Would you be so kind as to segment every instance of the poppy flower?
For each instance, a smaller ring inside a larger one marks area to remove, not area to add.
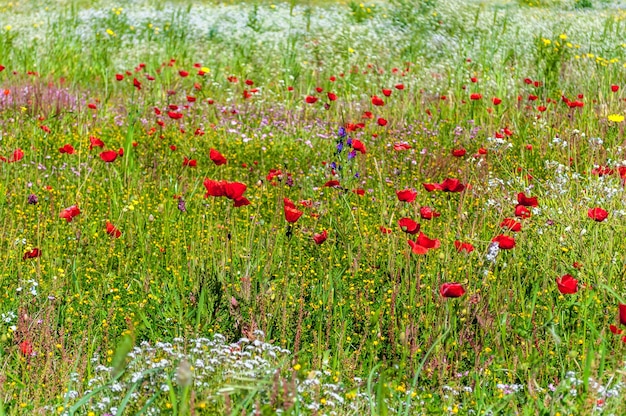
[[[520,204],[518,204],[515,208],[515,216],[517,217],[524,218],[528,218],[532,215],[531,214],[530,210],[526,207]]]
[[[616,325],[612,324],[611,324],[609,328],[612,333],[618,335],[622,334],[623,332],[623,330],[619,329]]]
[[[461,284],[457,283],[445,283],[440,286],[440,293],[442,297],[451,298],[457,298],[462,296],[465,294],[465,290]]]
[[[373,119],[374,117],[373,113],[369,111],[365,111],[363,114],[362,118],[367,119]]]
[[[382,93],[387,97],[388,97],[392,94],[392,90],[390,89],[382,89]]]
[[[375,95],[371,97],[371,100],[372,104],[376,106],[384,106],[384,102],[383,99]]]
[[[65,218],[68,223],[72,221],[74,217],[78,216],[80,213],[80,209],[75,205],[69,207],[62,210],[59,216],[61,218]]]
[[[288,198],[284,197],[283,199],[283,203],[284,207],[286,207],[296,209],[296,207],[294,203]]]
[[[492,100],[493,105],[497,105],[501,104],[502,100],[501,99],[497,97],[493,97]]]
[[[116,227],[109,221],[106,221],[106,227],[105,225],[106,233],[115,238],[119,238],[122,234],[120,230]]]
[[[596,207],[597,208],[589,209],[588,212],[588,217],[598,222],[601,222],[605,220],[608,216],[608,212],[602,208]]]
[[[224,195],[228,198],[233,200],[237,200],[237,199],[242,197],[247,187],[245,184],[238,182],[227,182],[223,185],[224,191]]]
[[[33,355],[33,346],[31,342],[26,340],[22,341],[19,345],[19,349],[22,355],[26,356],[30,356]]]
[[[517,198],[519,205],[520,205],[528,207],[536,207],[538,206],[538,202],[537,197],[527,197],[523,192],[519,192],[521,193],[518,193]]]
[[[377,124],[380,126],[385,126],[389,123],[388,122],[386,119],[382,118],[378,118],[377,120]]]
[[[90,138],[89,136],[90,144],[90,150],[94,149],[92,148],[95,147],[99,147],[103,148],[104,146],[104,142],[98,138],[91,136]]]
[[[234,201],[234,207],[240,207],[250,205],[250,202],[246,197],[242,196],[238,198],[235,198]]]
[[[454,157],[461,157],[465,155],[466,153],[466,149],[462,148],[458,148],[460,149],[455,149],[451,152]]]
[[[470,100],[476,101],[481,99],[482,98],[482,94],[476,93],[472,93],[470,96]]]
[[[620,322],[622,325],[626,325],[626,305],[624,304],[619,304],[619,318]]]
[[[519,232],[521,229],[521,224],[511,218],[505,218],[500,224],[500,228],[508,229],[514,232]]]
[[[219,166],[227,163],[227,159],[218,151],[212,148],[210,150],[210,155],[209,153],[210,158],[215,164],[215,165]]]
[[[168,113],[167,113],[170,118],[175,120],[183,118],[183,114],[175,111],[168,111]]]
[[[514,248],[516,243],[514,238],[506,235],[499,235],[497,236],[491,241],[497,243],[499,248],[502,249],[506,250]]]
[[[578,290],[578,281],[569,274],[566,274],[556,279],[558,289],[561,294],[575,294]]]
[[[437,239],[430,239],[423,233],[421,231],[416,241],[409,240],[408,243],[413,253],[422,255],[427,253],[429,249],[435,249],[440,247],[440,241]]]
[[[316,233],[313,235],[313,239],[315,242],[315,243],[319,245],[326,241],[328,234],[329,233],[325,230],[321,233]]]
[[[457,239],[454,243],[455,247],[459,253],[460,252],[464,251],[467,253],[471,253],[475,249],[473,245],[469,243],[462,242],[458,240]]]
[[[363,154],[367,153],[366,152],[366,149],[364,144],[359,140],[358,139],[354,139],[352,142],[352,145],[353,149],[358,151]]]
[[[406,218],[402,218],[398,221],[399,227],[400,225],[401,230],[409,234],[417,234],[420,230],[420,224],[409,218],[405,217]]]
[[[443,181],[440,185],[441,190],[445,192],[461,192],[465,189],[465,185],[462,184],[458,179],[454,179],[448,178]]]
[[[411,189],[404,189],[406,190],[396,191],[396,194],[399,201],[411,203],[412,202],[416,199],[417,193],[415,190]]]
[[[399,83],[401,84],[396,84],[395,87],[397,90],[403,90],[405,88],[403,84]]]
[[[225,195],[224,185],[225,181],[216,181],[209,179],[205,179],[203,183],[207,191],[205,195],[205,199],[209,196],[220,197]]]
[[[315,104],[313,103],[317,102],[318,98],[313,96],[308,96],[305,98],[305,102],[309,104]]]
[[[611,85],[611,90],[612,92],[616,92],[619,91],[620,87],[617,85]]]
[[[328,92],[327,95],[329,101],[336,101],[337,99],[337,95],[331,92]]]
[[[303,214],[303,212],[295,208],[290,207],[288,206],[284,206],[284,213],[286,221],[290,223],[295,223]]]
[[[106,150],[108,151],[101,152],[99,156],[105,162],[110,163],[115,161],[118,156],[118,152],[117,152],[113,150]]]
[[[183,166],[193,167],[197,167],[197,160],[193,159],[190,159],[186,157],[184,157],[183,164]]]
[[[424,206],[423,205],[420,209],[420,214],[421,218],[428,220],[430,220],[433,218],[440,217],[441,214],[430,207]]]
[[[442,189],[440,184],[432,183],[424,183],[423,185],[426,191],[431,192],[435,190],[440,190]]]
[[[183,77],[187,77],[189,74],[189,72],[184,70],[180,70],[179,73],[180,76]]]
[[[139,81],[135,78],[133,78],[133,84],[136,89],[137,87],[137,90],[141,90],[142,86],[140,81]]]
[[[25,252],[23,256],[23,260],[30,259],[34,258],[41,257],[42,253],[40,249],[38,248],[33,248],[32,250]]]
[[[115,77],[117,81],[122,81],[124,79],[124,75],[120,74],[116,74]]]
[[[328,180],[324,185],[324,187],[334,187],[332,188],[340,187],[340,185],[339,181],[335,180]]]
[[[395,151],[400,151],[407,150],[411,149],[411,145],[405,142],[401,142],[399,143],[395,143],[394,146],[393,145]]]
[[[67,144],[62,147],[59,148],[59,152],[62,154],[66,153],[67,154],[74,154],[75,152],[75,150],[71,144]]]
[[[365,194],[365,190],[361,188],[356,188],[358,189],[354,189],[352,192],[360,196],[363,196]]]

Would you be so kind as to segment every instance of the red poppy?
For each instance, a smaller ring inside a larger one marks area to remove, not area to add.
[[[363,196],[365,194],[365,190],[361,188],[356,188],[358,189],[354,189],[352,192],[360,196]]]
[[[458,240],[457,239],[454,243],[455,247],[456,248],[458,252],[466,251],[466,253],[471,253],[475,249],[473,245],[470,243],[462,242]]]
[[[290,223],[295,223],[303,214],[303,212],[297,209],[289,207],[290,206],[284,206],[284,213],[286,221]]]
[[[616,325],[612,324],[611,324],[609,328],[612,333],[618,335],[622,334],[623,332],[623,330],[619,329]]]
[[[624,304],[619,304],[619,318],[620,322],[622,325],[626,325],[626,305]]]
[[[445,283],[440,286],[440,293],[442,297],[451,298],[457,298],[462,296],[465,294],[465,290],[461,284],[457,283]]]
[[[465,189],[465,185],[462,184],[458,179],[454,179],[448,178],[443,181],[440,185],[441,190],[445,192],[461,192]]]
[[[210,150],[210,155],[209,153],[210,158],[215,164],[215,165],[219,166],[227,163],[227,159],[218,151],[212,148]]]
[[[401,230],[409,234],[417,234],[420,230],[420,224],[409,218],[405,217],[406,218],[402,218],[398,221],[399,227],[400,225]]]
[[[70,154],[74,154],[75,152],[75,150],[71,144],[67,144],[62,147],[59,148],[59,152],[63,154],[65,153]]]
[[[242,196],[241,197],[234,199],[234,207],[240,207],[250,205],[250,202],[246,197]]]
[[[520,205],[528,207],[536,207],[538,206],[538,202],[537,197],[527,197],[523,192],[519,192],[521,193],[518,193],[517,198],[519,205]]]
[[[141,90],[142,86],[140,81],[139,81],[135,78],[133,78],[133,83],[134,87],[138,89],[139,90]]]
[[[294,203],[288,198],[284,197],[283,199],[283,203],[284,207],[286,207],[296,209],[296,207]]]
[[[440,217],[441,214],[430,207],[424,206],[423,205],[420,209],[420,214],[421,218],[428,220],[430,220],[433,218]]]
[[[557,286],[560,293],[565,294],[575,294],[578,290],[578,281],[569,274],[566,274],[556,279]]]
[[[321,233],[316,233],[313,235],[313,239],[315,242],[315,243],[319,245],[326,241],[328,234],[329,233],[325,230]]]
[[[205,199],[209,196],[220,197],[225,195],[224,184],[226,183],[223,181],[216,181],[209,179],[205,179],[203,183],[207,191],[205,195]]]
[[[470,95],[470,99],[476,101],[476,100],[480,100],[482,98],[482,94],[477,93],[473,93]]]
[[[247,187],[245,184],[238,182],[226,182],[223,187],[224,187],[224,195],[228,198],[233,200],[237,200],[237,199],[242,197]]]
[[[396,195],[397,195],[399,201],[411,203],[412,202],[416,199],[417,193],[415,190],[411,189],[404,189],[406,190],[396,191]]]
[[[26,356],[30,356],[33,355],[33,346],[31,342],[27,340],[23,341],[19,344],[19,348],[22,355]]]
[[[499,248],[505,250],[511,249],[514,248],[516,243],[514,238],[506,235],[499,235],[497,236],[491,241],[497,243]]]
[[[30,259],[34,258],[41,257],[42,253],[40,249],[38,248],[33,248],[32,250],[25,252],[23,256],[23,260]]]
[[[383,99],[375,95],[371,97],[371,100],[372,104],[376,106],[384,106],[384,102]]]
[[[92,148],[95,147],[99,147],[103,148],[104,146],[104,142],[98,138],[91,136],[90,138],[89,136],[90,144],[90,150],[94,149]]]
[[[481,155],[485,155],[489,152],[488,151],[486,148],[481,147],[478,150],[478,154]]]
[[[117,81],[122,81],[124,79],[124,75],[120,74],[116,74],[115,77]]]
[[[89,109],[96,110],[97,108],[96,104],[92,103],[89,103],[88,106]]]
[[[440,184],[426,183],[423,184],[423,185],[426,190],[426,191],[431,192],[435,190],[440,190],[442,189]]]
[[[305,99],[306,103],[311,104],[317,102],[318,98],[313,96],[307,96]]]
[[[340,185],[339,181],[335,180],[328,180],[324,185],[324,187],[340,187]]]
[[[429,249],[435,249],[440,247],[440,241],[437,239],[430,239],[423,233],[421,231],[416,241],[409,240],[408,243],[411,249],[414,254],[426,254]]]
[[[403,90],[405,88],[403,84],[396,84],[395,87],[398,90]]]
[[[329,101],[333,101],[337,100],[337,95],[331,92],[328,92],[327,95]]]
[[[358,151],[363,154],[367,153],[366,152],[366,149],[364,144],[359,140],[358,139],[354,139],[352,143],[352,145],[353,149]]]
[[[189,74],[189,72],[184,70],[180,70],[179,73],[180,76],[183,77],[187,77]]]
[[[193,167],[197,167],[197,160],[193,159],[190,159],[186,157],[184,157],[183,164],[183,166]]]
[[[168,113],[167,113],[170,118],[175,120],[183,118],[183,114],[175,111],[168,111]]]
[[[515,215],[516,217],[525,218],[529,218],[531,215],[531,211],[526,207],[520,204],[515,207]]]
[[[377,123],[380,126],[385,126],[389,123],[388,122],[386,119],[382,118],[378,118]]]
[[[365,111],[363,114],[362,118],[367,119],[373,119],[374,117],[373,113],[369,111]]]
[[[399,151],[407,150],[411,149],[411,145],[405,142],[401,142],[399,143],[395,143],[394,146],[394,150]]]
[[[110,163],[115,161],[118,156],[118,152],[117,152],[113,150],[108,150],[100,153],[100,158],[105,162]]]
[[[503,101],[500,98],[496,97],[495,97],[491,99],[493,100],[492,101],[493,105],[498,105]]]
[[[620,87],[617,85],[611,85],[611,90],[612,92],[616,92],[619,91]]]
[[[458,148],[460,149],[455,149],[451,152],[454,157],[461,157],[465,155],[466,153],[466,149],[462,148]]]
[[[521,224],[511,218],[505,218],[500,224],[500,228],[508,229],[514,232],[519,232],[521,229]]]
[[[589,209],[588,212],[588,217],[598,222],[601,222],[605,220],[608,216],[608,212],[602,208],[596,207],[597,208]]]
[[[392,90],[390,89],[382,89],[382,93],[387,97],[388,97],[392,94]]]
[[[74,217],[78,216],[81,213],[79,208],[75,205],[69,207],[62,210],[59,216],[61,218],[65,218],[68,223],[72,221]]]
[[[115,238],[119,238],[122,234],[120,230],[109,221],[106,221],[106,233]]]

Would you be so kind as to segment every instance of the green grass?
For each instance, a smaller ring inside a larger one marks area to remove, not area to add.
[[[272,414],[279,408],[287,414],[558,414],[623,413],[624,341],[609,325],[620,327],[618,308],[624,301],[624,124],[611,115],[624,115],[624,12],[598,1],[591,12],[572,3],[417,1],[397,1],[372,4],[321,2],[232,4],[175,2],[114,4],[108,2],[14,3],[0,8],[0,139],[0,195],[1,243],[0,414],[120,414]],[[245,183],[248,206],[234,207],[231,198],[206,196],[206,179]],[[412,252],[407,240],[416,240],[397,225],[402,217],[420,222],[422,233],[441,244],[421,255]],[[517,233],[502,228],[503,219],[514,218],[520,192],[539,199]],[[450,177],[466,185],[462,192],[427,191],[422,184],[441,183]],[[568,273],[578,280],[577,294],[560,293],[555,280]],[[459,298],[442,298],[440,286],[458,281],[466,292]],[[491,240],[501,234],[515,237],[515,248],[495,251]],[[284,218],[285,197],[304,213],[293,225]],[[606,221],[592,221],[587,211],[598,206],[609,212]],[[81,211],[71,222],[59,217],[63,210],[75,204]],[[395,191],[415,189],[415,202],[400,202]],[[218,166],[210,159],[209,149],[218,149],[229,162]],[[122,153],[110,164],[100,158],[104,149]],[[457,252],[454,241],[472,243],[474,252]],[[441,213],[430,220],[419,217],[422,206]],[[348,137],[364,143],[365,153],[350,148]],[[319,246],[312,238],[325,230],[329,238]],[[101,138],[105,147],[94,147],[90,138]],[[22,149],[24,158],[13,162],[15,149]],[[384,106],[373,105],[372,96],[383,98]],[[410,149],[393,150],[402,142]]]

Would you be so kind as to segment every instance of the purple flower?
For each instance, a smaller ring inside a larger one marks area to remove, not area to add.
[[[340,127],[338,133],[339,137],[343,138],[344,137],[348,134],[347,133],[344,127]]]
[[[356,158],[356,150],[352,150],[348,155],[348,160],[350,160],[354,158],[355,156]]]
[[[30,194],[28,197],[28,204],[34,205],[38,203],[38,197],[34,194]]]
[[[336,149],[337,147],[337,153],[340,153],[343,149],[344,144],[343,141],[339,141],[337,144]]]
[[[186,212],[186,205],[184,200],[181,196],[178,200],[178,209],[182,212]]]

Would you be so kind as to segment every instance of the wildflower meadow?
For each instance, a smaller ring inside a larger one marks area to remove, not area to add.
[[[626,414],[626,334],[626,3],[606,0],[394,0],[369,2],[317,0],[230,2],[178,0],[14,0],[0,5],[0,415],[539,415]]]

